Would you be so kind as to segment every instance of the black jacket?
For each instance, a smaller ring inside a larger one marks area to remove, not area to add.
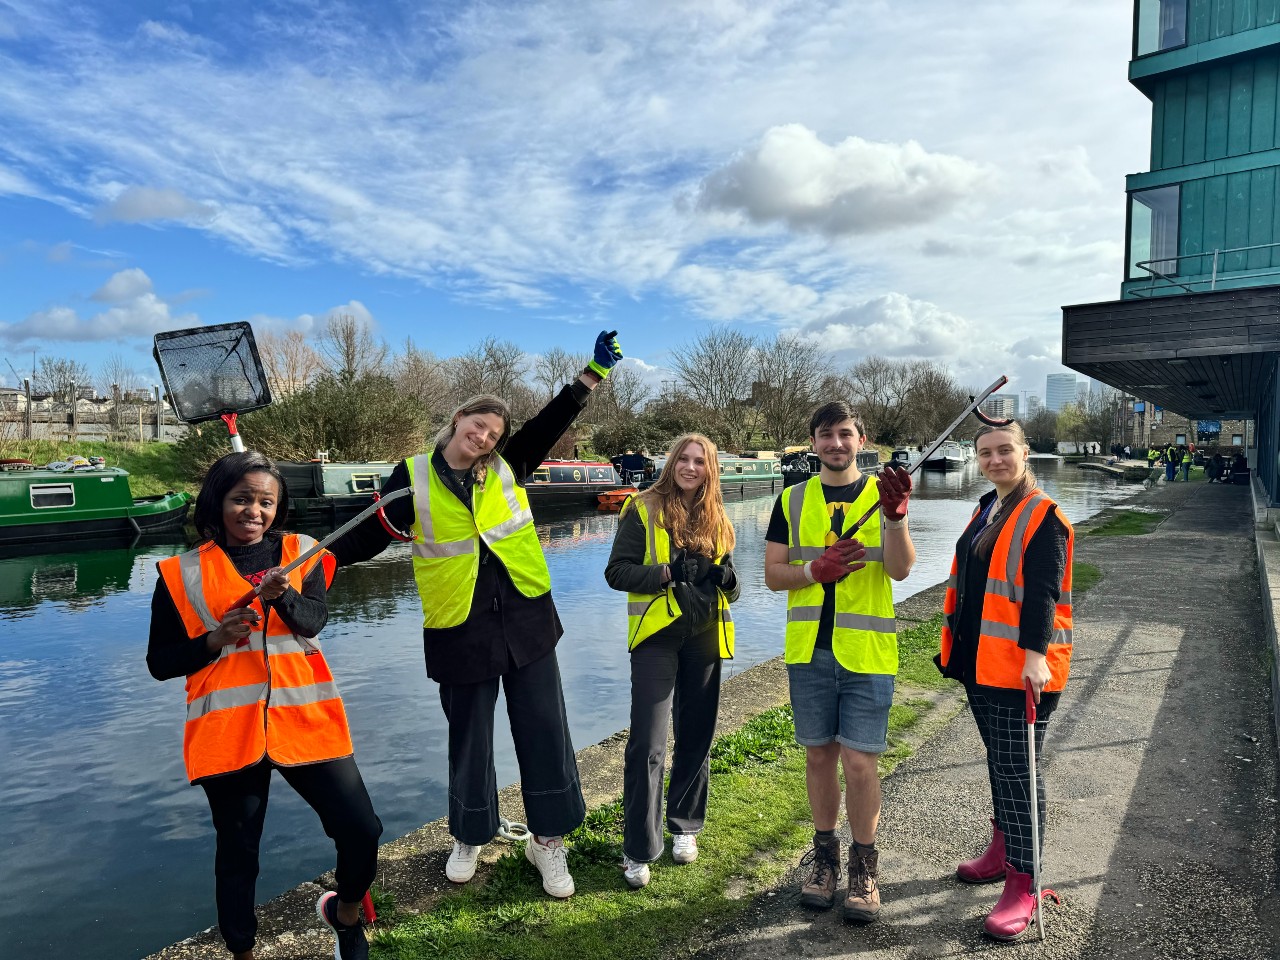
[[[644,564],[646,531],[636,510],[628,509],[622,515],[604,576],[610,587],[619,591],[652,594],[661,593],[663,564]],[[682,613],[681,617],[653,636],[670,639],[683,639],[698,635],[713,626],[718,626],[716,586],[708,579],[698,583],[679,582],[672,584],[675,599]],[[729,602],[736,602],[740,595],[740,584],[734,568],[731,554],[726,554],[722,564],[729,569],[723,589]],[[672,562],[680,562],[686,555],[699,561],[699,566],[703,571],[712,564],[711,558],[672,548]]]
[[[550,593],[529,599],[518,591],[500,560],[481,543],[479,571],[469,615],[461,625],[442,629],[424,628],[424,655],[428,676],[442,684],[471,684],[488,680],[538,660],[552,651],[564,632]],[[520,483],[535,471],[584,407],[591,390],[576,379],[510,437],[501,451]],[[384,550],[393,540],[374,517],[362,524],[331,547],[340,567],[369,559]],[[459,483],[445,463],[441,451],[434,450],[431,463],[448,488],[471,508],[471,485]],[[393,525],[407,533],[416,519],[412,496],[388,504],[386,515]],[[408,486],[408,468],[403,461],[396,466],[382,489],[383,494]]]
[[[1067,531],[1054,513],[1050,513],[1028,543],[1023,556],[1024,593],[1019,631],[1020,648],[1046,653],[1052,634],[1055,613],[1066,562]],[[957,573],[957,610],[950,616],[953,638],[951,655],[944,674],[962,682],[969,688],[978,689],[990,699],[1012,706],[1024,703],[1023,691],[978,686],[975,679],[977,648],[983,602],[991,561],[977,556],[972,546],[976,532],[970,523],[956,543]],[[1046,715],[1056,704],[1059,693],[1042,693],[1041,706]],[[979,501],[979,511],[987,509],[997,496],[993,489]]]

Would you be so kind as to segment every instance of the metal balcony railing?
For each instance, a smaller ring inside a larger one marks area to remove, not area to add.
[[[1280,242],[1206,251],[1175,256],[1154,258],[1136,263],[1134,268],[1144,270],[1151,279],[1146,287],[1129,289],[1129,295],[1136,297],[1150,297],[1174,287],[1193,293],[1216,289],[1219,278],[1229,278],[1232,282],[1265,277],[1280,277],[1280,266],[1230,268],[1228,257],[1244,255],[1247,264],[1247,254],[1252,251],[1280,249]],[[1193,276],[1180,278],[1177,271],[1180,263],[1187,260],[1212,261],[1208,274],[1200,272]]]

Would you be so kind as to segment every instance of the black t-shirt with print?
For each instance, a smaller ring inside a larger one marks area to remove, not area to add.
[[[865,488],[869,476],[863,474],[858,480],[846,485],[821,485],[831,518],[831,528],[836,538],[840,535],[846,522],[846,515]],[[835,613],[835,583],[824,584],[824,596],[815,649],[831,650]],[[782,499],[790,494],[788,489],[776,501],[766,534],[766,541],[789,545],[787,521]]]

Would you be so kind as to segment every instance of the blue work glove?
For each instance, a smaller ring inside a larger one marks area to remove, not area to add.
[[[607,377],[612,368],[623,358],[623,354],[617,341],[616,336],[617,331],[602,331],[596,340],[593,359],[589,363],[587,368],[603,380]]]

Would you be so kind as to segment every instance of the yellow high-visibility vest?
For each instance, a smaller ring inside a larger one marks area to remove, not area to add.
[[[866,547],[865,566],[835,584],[835,618],[832,640],[833,653],[840,664],[851,672],[874,674],[896,674],[899,665],[891,582],[884,570],[880,516],[874,516],[856,535]],[[836,538],[831,525],[832,512],[825,500],[819,476],[787,489],[782,495],[788,530],[788,563],[797,566],[818,558]],[[810,663],[815,648],[825,592],[823,583],[813,583],[789,592],[785,649],[785,663]],[[845,511],[844,530],[850,528],[879,498],[877,477],[870,477],[856,501]]]
[[[487,472],[484,483],[474,486],[470,510],[446,485],[432,465],[430,452],[406,460],[415,509],[412,548],[414,573],[423,607],[425,628],[448,628],[462,623],[469,614],[478,574],[481,539],[502,563],[517,589],[526,597],[537,597],[551,590],[549,570],[536,533],[526,493],[508,463],[499,456]]]
[[[632,650],[641,642],[677,620],[682,613],[674,595],[672,584],[668,583],[662,592],[651,594],[629,592],[627,598],[628,622],[628,649]],[[670,564],[671,544],[669,533],[661,523],[661,517],[651,518],[643,501],[637,498],[629,500],[623,512],[634,509],[646,530],[644,564]],[[723,590],[717,588],[719,631],[719,652],[722,659],[733,659],[735,631],[729,604]],[[725,555],[721,554],[713,561],[719,565]]]

